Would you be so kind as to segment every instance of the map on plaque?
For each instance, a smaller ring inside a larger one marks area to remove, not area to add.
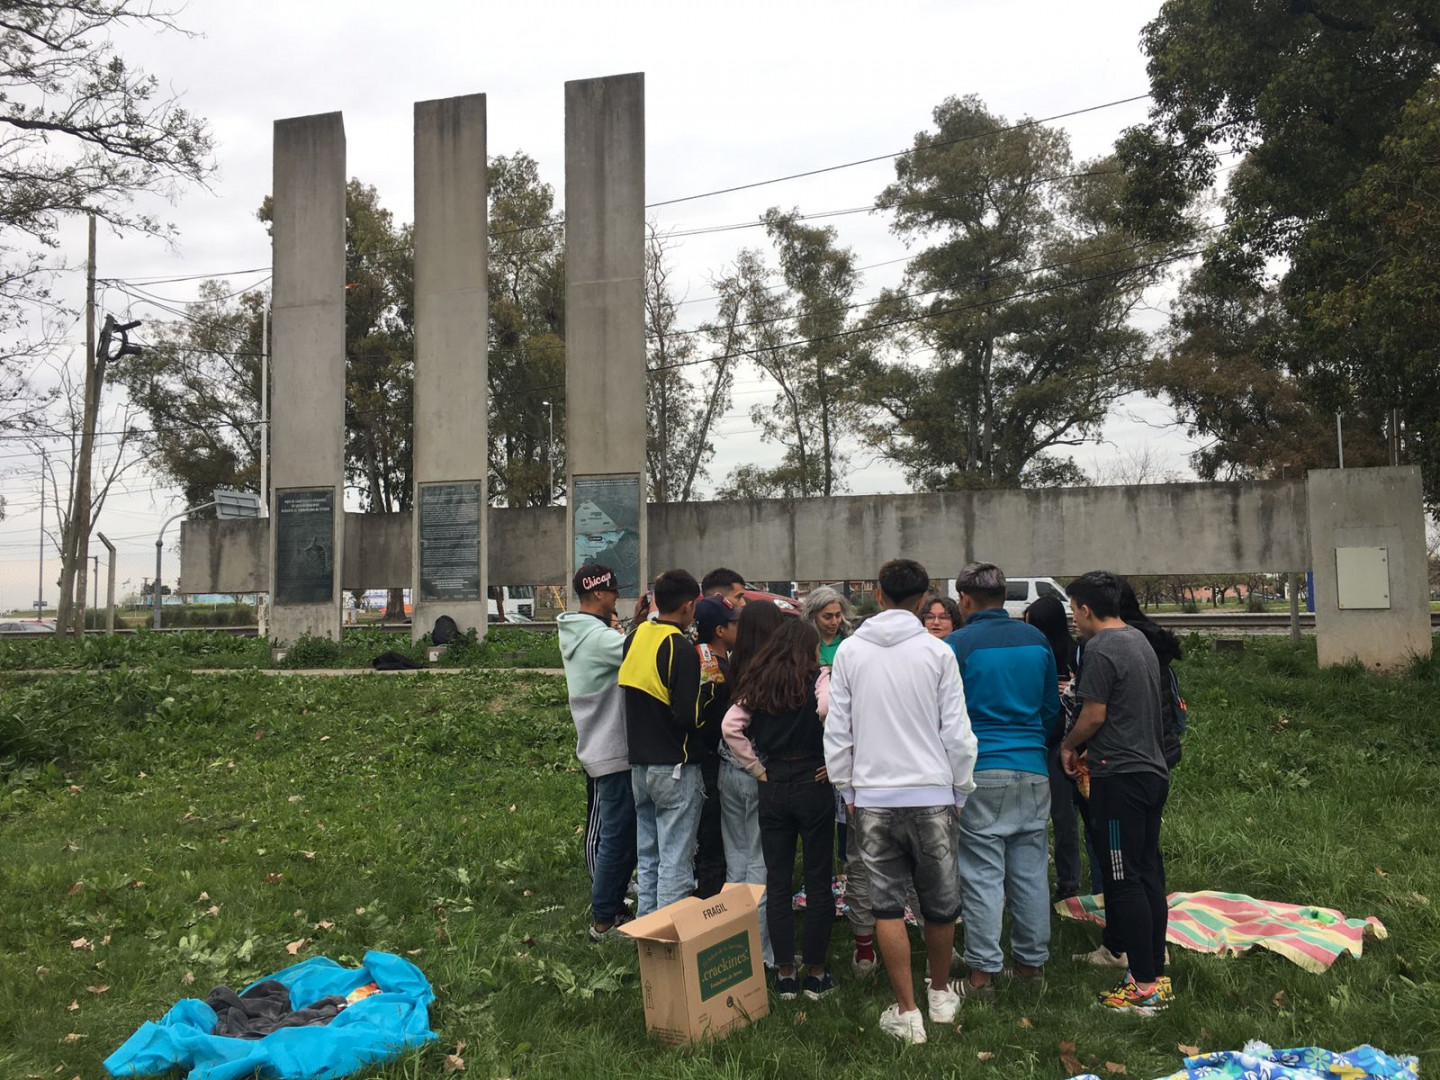
[[[467,482],[422,484],[420,488],[419,529],[420,598],[423,602],[444,601],[477,601],[481,599],[480,582],[480,534],[481,486],[478,481]]]
[[[620,578],[620,596],[635,599],[640,593],[640,481],[638,477],[574,478],[574,566],[595,562],[611,567]]]
[[[284,490],[276,492],[276,541],[275,604],[329,603],[334,599],[335,539],[335,492],[330,488]]]

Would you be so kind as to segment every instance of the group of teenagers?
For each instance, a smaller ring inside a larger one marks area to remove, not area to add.
[[[1108,571],[1089,572],[1068,586],[1077,644],[1060,600],[1041,597],[1018,619],[1005,612],[1005,574],[992,563],[971,563],[954,579],[958,602],[934,592],[925,566],[899,558],[879,568],[875,598],[880,610],[856,625],[845,597],[827,586],[807,594],[799,618],[762,599],[746,602],[744,578],[725,568],[697,580],[683,569],[659,574],[628,632],[618,619],[619,579],[609,566],[584,565],[572,581],[579,608],[559,616],[559,638],[590,807],[586,849],[592,880],[590,938],[602,942],[631,917],[626,895],[636,877],[635,916],[644,916],[689,895],[712,896],[726,881],[765,885],[761,947],[779,998],[823,998],[837,987],[827,960],[834,920],[831,891],[837,846],[845,867],[844,897],[854,938],[851,968],[862,979],[883,964],[895,999],[880,1016],[880,1030],[910,1044],[926,1041],[925,1021],[951,1024],[964,1000],[993,998],[1000,978],[1039,984],[1050,956],[1049,821],[1055,816],[1057,898],[1079,891],[1081,834],[1090,853],[1091,884],[1104,892],[1107,921],[1103,945],[1077,959],[1126,970],[1123,982],[1096,997],[1104,1009],[1150,1015],[1167,1007],[1175,992],[1165,971],[1167,907],[1160,832],[1171,767],[1180,759],[1170,661],[1180,656],[1173,637],[1142,615],[1128,582]],[[910,911],[921,925],[927,964],[923,1013],[911,972]],[[798,963],[793,895],[798,845],[806,904]],[[1010,910],[1010,966],[1002,949],[1002,915]],[[963,910],[964,958],[953,948]]]

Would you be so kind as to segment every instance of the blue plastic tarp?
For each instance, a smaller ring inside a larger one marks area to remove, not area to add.
[[[268,977],[289,987],[292,1005],[298,1009],[329,995],[346,995],[373,982],[381,991],[356,1001],[325,1026],[284,1028],[255,1041],[212,1035],[217,1019],[214,1009],[199,999],[180,1000],[159,1022],[146,1022],[103,1063],[112,1077],[149,1077],[182,1068],[188,1080],[239,1080],[257,1075],[268,1080],[336,1080],[371,1064],[386,1061],[438,1039],[429,1026],[428,1007],[435,997],[428,981],[416,965],[391,954],[373,951],[366,953],[362,968],[346,968],[327,958],[317,956]]]

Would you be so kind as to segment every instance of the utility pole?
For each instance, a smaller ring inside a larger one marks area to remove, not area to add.
[[[44,526],[45,502],[45,480],[48,467],[48,458],[43,448],[40,450],[41,457],[40,488],[41,501],[40,506],[39,558],[39,572],[36,619],[40,619],[43,613],[45,589],[44,580],[45,531]]]
[[[259,458],[262,516],[268,516],[269,499],[268,480],[268,435],[269,431],[268,392],[269,353],[268,338],[268,303],[262,310],[261,361],[261,417],[259,447]]]
[[[90,487],[90,468],[93,452],[94,425],[91,419],[92,401],[98,410],[98,387],[94,385],[96,346],[95,318],[96,240],[96,220],[92,213],[88,219],[88,237],[86,283],[86,336],[84,402],[82,416],[80,449],[71,480],[68,516],[62,522],[62,566],[56,628],[58,634],[83,633],[83,613],[86,596],[86,564],[88,553]]]
[[[554,448],[553,401],[546,400],[541,403],[547,405],[549,412],[549,438],[546,455],[549,473],[549,487],[544,505],[551,505],[554,500],[555,477],[554,462]]]

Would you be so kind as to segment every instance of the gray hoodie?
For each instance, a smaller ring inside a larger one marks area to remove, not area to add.
[[[838,649],[831,672],[829,710],[824,739],[828,775],[847,803],[862,807],[899,807],[962,806],[974,788],[973,773],[978,743],[971,729],[955,653],[947,644],[927,633],[919,620],[909,611],[890,609],[868,619]]]
[[[618,683],[618,674],[623,656],[625,637],[595,616],[580,612],[563,612],[558,617],[558,636],[566,676],[570,707],[577,734],[577,755],[588,776],[599,777],[629,770],[630,766],[625,720],[623,693]]]

